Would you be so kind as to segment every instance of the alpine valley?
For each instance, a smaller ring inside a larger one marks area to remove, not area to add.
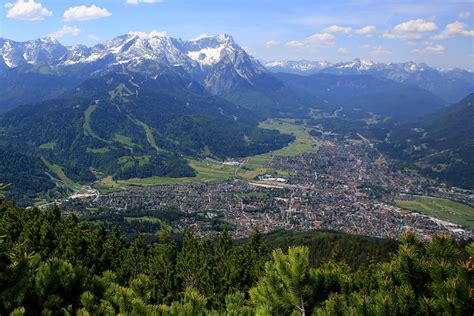
[[[312,62],[308,61],[262,63],[251,56],[227,34],[187,41],[156,34],[136,33],[123,35],[92,47],[79,45],[67,47],[51,37],[24,42],[0,39],[0,151],[2,158],[0,169],[0,183],[8,183],[5,193],[25,205],[35,201],[59,200],[73,192],[116,190],[131,180],[138,184],[142,178],[147,184],[203,180],[257,179],[269,171],[268,158],[289,148],[298,148],[292,155],[304,152],[298,146],[319,148],[322,141],[332,135],[338,139],[363,137],[390,159],[401,160],[403,165],[424,170],[425,175],[456,186],[472,188],[474,184],[466,177],[453,176],[450,172],[462,173],[473,168],[470,158],[472,144],[463,141],[448,151],[445,139],[436,122],[436,116],[454,116],[460,105],[445,107],[474,91],[473,73],[459,69],[444,71],[416,63],[384,64],[356,59],[347,63]],[[468,139],[473,135],[466,120],[472,117],[472,101],[465,101],[467,113],[455,119],[456,133]],[[397,136],[406,125],[428,134],[408,146]],[[267,157],[253,167],[239,164],[256,157]],[[208,170],[224,163],[217,179]],[[434,151],[444,151],[443,155],[433,156]],[[230,170],[226,167],[233,164],[240,167]],[[307,140],[301,140],[302,127]]]

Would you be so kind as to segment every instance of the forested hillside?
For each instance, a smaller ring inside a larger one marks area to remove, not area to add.
[[[425,114],[434,112],[442,106],[444,102],[440,98],[429,92],[414,85],[398,83],[391,80],[364,75],[347,75],[315,74],[307,76],[283,73],[275,74],[275,76],[296,93],[309,96],[314,100],[310,103],[314,108],[324,109],[328,107],[335,109],[342,107],[350,109],[360,109],[366,112],[374,113],[384,117],[391,117],[397,120],[409,120]]]
[[[24,175],[31,180],[28,188],[12,173],[0,173],[0,181],[13,184],[11,197],[19,197],[45,191],[46,185],[36,186],[38,176],[44,177],[46,171],[57,175],[59,169],[70,180],[76,182],[90,182],[110,174],[115,179],[143,178],[152,176],[183,177],[195,176],[195,172],[188,164],[185,157],[211,157],[223,159],[227,157],[240,157],[258,154],[280,148],[288,144],[295,137],[281,134],[277,130],[258,129],[258,120],[250,111],[217,97],[210,96],[198,89],[192,91],[180,89],[173,91],[178,83],[174,82],[167,86],[173,78],[166,76],[154,79],[146,79],[137,75],[113,74],[97,79],[90,79],[57,99],[21,106],[5,114],[0,120],[0,149],[15,155],[26,155],[37,164],[25,166],[36,172]]]
[[[58,314],[129,314],[190,315],[211,314],[248,315],[261,314],[294,315],[361,315],[395,315],[420,314],[471,315],[474,311],[472,257],[474,253],[474,243],[464,249],[445,235],[435,236],[431,243],[422,243],[413,235],[403,236],[397,251],[385,263],[379,257],[368,265],[358,263],[352,267],[346,263],[352,258],[346,251],[347,247],[378,248],[383,252],[388,249],[381,243],[354,239],[341,236],[338,247],[333,248],[331,257],[314,264],[319,252],[325,253],[334,242],[333,238],[321,238],[320,246],[314,247],[291,246],[306,238],[289,237],[286,242],[277,241],[290,246],[287,250],[274,249],[270,257],[262,236],[257,232],[244,243],[236,244],[225,229],[217,240],[199,240],[187,233],[181,248],[168,239],[166,230],[162,230],[159,242],[151,245],[145,243],[142,235],[127,246],[124,237],[116,227],[108,231],[101,225],[94,226],[78,220],[75,215],[61,216],[57,207],[42,211],[35,209],[19,209],[10,202],[2,201],[0,208],[0,313],[17,315]]]
[[[474,188],[474,99],[474,94],[471,94],[459,102],[431,115],[420,119],[415,122],[398,126],[390,131],[387,138],[379,147],[383,151],[405,163],[412,163],[424,174],[442,181],[450,185],[468,188]]]

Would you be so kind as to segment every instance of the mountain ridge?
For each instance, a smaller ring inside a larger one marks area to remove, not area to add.
[[[384,141],[379,144],[379,148],[390,156],[404,163],[415,165],[421,173],[445,182],[450,185],[458,186],[470,189],[474,188],[474,142],[472,138],[474,134],[474,126],[472,122],[474,118],[474,92],[454,104],[441,109],[437,112],[417,120],[417,121],[400,125],[390,130]]]
[[[225,34],[188,41],[160,35],[149,36],[138,33],[130,33],[113,38],[104,43],[89,47],[82,45],[64,46],[55,39],[51,38],[44,38],[23,42],[18,42],[6,39],[0,39],[0,59],[2,65],[0,70],[24,67],[26,71],[32,71],[34,67],[44,67],[42,71],[59,75],[63,75],[72,72],[80,77],[98,76],[111,72],[122,70],[134,71],[154,76],[170,70],[183,74],[204,85],[213,93],[217,94],[232,88],[232,84],[222,84],[227,76],[232,76],[244,82],[251,84],[253,78],[264,72],[264,67],[237,44],[230,35]]]
[[[438,69],[430,66],[424,63],[416,63],[411,61],[402,63],[377,63],[370,60],[363,60],[356,58],[351,61],[331,64],[327,62],[306,61],[308,60],[285,62],[270,62],[264,63],[265,67],[271,72],[283,72],[295,74],[311,75],[317,73],[321,73],[339,75],[371,75],[380,78],[389,79],[401,83],[414,84],[437,95],[442,98],[448,103],[453,103],[470,93],[474,92],[474,72],[469,71],[459,68],[447,70]]]

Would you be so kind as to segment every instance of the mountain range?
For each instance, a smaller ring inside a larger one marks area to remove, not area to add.
[[[305,118],[313,108],[330,113],[341,108],[364,115],[377,115],[393,122],[403,123],[440,110],[447,101],[415,82],[366,73],[330,73],[335,66],[327,63],[300,64],[299,70],[319,67],[319,72],[309,75],[270,72],[236,43],[228,34],[188,41],[159,35],[128,33],[92,47],[78,45],[66,47],[51,37],[24,42],[0,39],[0,152],[4,158],[0,167],[0,183],[14,183],[13,196],[31,198],[52,188],[49,180],[52,172],[74,182],[87,183],[109,176],[115,179],[158,176],[175,177],[190,177],[196,174],[188,163],[189,159],[242,157],[271,151],[287,145],[294,137],[258,127],[259,122],[269,117]],[[466,73],[458,71],[457,75],[462,82]]]
[[[49,99],[58,96],[89,78],[102,76],[108,73],[127,71],[137,73],[150,78],[167,77],[171,86],[179,84],[179,88],[212,95],[218,95],[248,108],[260,107],[260,111],[267,115],[284,115],[300,113],[313,96],[295,94],[271,73],[282,72],[304,75],[321,74],[346,75],[364,75],[412,85],[431,92],[447,104],[457,101],[474,90],[474,73],[459,69],[441,71],[425,64],[407,63],[391,63],[387,64],[357,59],[349,62],[336,63],[307,61],[269,62],[263,65],[238,45],[230,35],[224,34],[187,41],[157,34],[147,34],[136,32],[119,36],[102,44],[89,47],[83,45],[65,46],[53,38],[44,38],[23,42],[18,42],[7,39],[0,39],[0,114],[21,104]]]
[[[378,63],[368,60],[362,60],[357,58],[349,62],[333,63],[317,61],[309,61],[305,60],[297,61],[275,61],[264,63],[265,67],[271,72],[280,72],[304,75],[310,75],[318,73],[340,75],[368,75],[380,78],[389,79],[401,83],[406,83],[416,85],[433,93],[441,98],[448,103],[456,102],[468,94],[474,91],[474,73],[463,69],[457,68],[449,70],[443,70],[431,67],[423,63],[408,62],[402,63]]]
[[[164,36],[156,36],[152,37],[139,33],[130,33],[92,47],[88,47],[81,45],[66,47],[53,38],[45,38],[24,42],[17,42],[5,39],[0,39],[0,69],[8,79],[13,75],[18,76],[33,73],[57,77],[73,77],[76,84],[79,78],[99,77],[108,73],[124,71],[130,71],[156,78],[165,74],[177,76],[185,80],[184,88],[193,90],[205,88],[210,94],[221,94],[235,89],[254,85],[258,77],[264,74],[264,67],[257,61],[249,55],[228,35],[220,35],[192,41],[185,41]],[[48,82],[50,77],[45,77]]]

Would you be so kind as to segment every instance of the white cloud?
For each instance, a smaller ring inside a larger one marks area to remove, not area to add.
[[[23,1],[25,0],[19,0],[15,3],[6,3],[5,7],[10,9],[7,12],[7,18],[12,18],[26,20],[43,20],[45,17],[52,16],[52,12],[46,8],[40,3],[36,2],[33,0]]]
[[[370,25],[363,27],[359,29],[355,30],[355,34],[356,33],[360,35],[369,35],[375,32],[376,31],[376,27],[373,25]]]
[[[335,46],[335,39],[334,35],[327,33],[317,33],[298,41],[296,40],[285,43],[286,46],[291,47],[296,47],[315,46],[324,48],[333,47]]]
[[[421,39],[425,33],[432,32],[437,30],[437,26],[434,22],[421,19],[415,19],[417,20],[412,20],[401,23],[395,26],[392,31],[384,33],[383,37],[389,39],[414,40]]]
[[[305,39],[304,41],[310,45],[314,45],[322,47],[333,47],[335,44],[335,38],[332,34],[324,33],[317,33],[315,34],[310,36],[306,38]]]
[[[426,46],[422,48],[412,50],[412,53],[416,53],[422,55],[426,53],[432,53],[441,55],[445,52],[445,48],[443,45],[437,44],[433,44],[431,43]]]
[[[75,26],[72,26],[74,27],[64,25],[62,28],[56,31],[49,34],[49,36],[57,39],[69,34],[73,36],[78,36],[80,33],[80,29]]]
[[[66,10],[63,15],[65,21],[77,21],[92,20],[107,17],[112,15],[106,8],[102,8],[95,6],[97,5],[92,5],[89,7],[82,5],[80,6],[72,7]]]
[[[386,55],[390,55],[393,53],[390,50],[382,46],[373,46],[369,49],[371,49],[371,53],[376,56]]]
[[[193,41],[197,41],[204,38],[211,37],[207,34],[203,33],[199,35],[194,38],[190,39]],[[166,36],[166,31],[165,34]]]
[[[412,20],[399,24],[394,27],[394,31],[402,33],[403,32],[413,32],[420,33],[429,32],[437,30],[437,26],[434,22],[426,21],[422,19],[418,19],[416,20]]]
[[[100,39],[97,35],[91,34],[89,34],[88,37],[90,40],[95,41],[99,41]]]
[[[280,45],[280,41],[272,39],[272,40],[267,41],[265,44],[266,48],[272,48],[277,46]]]
[[[464,11],[459,13],[459,18],[462,19],[467,19],[471,16],[471,12],[467,11]]]
[[[305,46],[305,43],[301,41],[288,41],[290,42],[286,42],[285,44],[287,47],[300,48]]]
[[[128,32],[130,33],[128,34],[137,35],[142,38],[147,39],[149,39],[155,37],[165,37],[167,36],[167,32],[165,31],[161,31],[153,30],[149,33],[137,31],[135,32]]]
[[[337,49],[337,52],[340,53],[344,54],[348,53],[348,52],[347,48],[345,48],[341,47]]]
[[[334,25],[327,27],[328,28],[322,30],[323,33],[337,33],[350,34],[352,33],[352,29],[351,27],[347,27],[335,25]]]
[[[148,4],[153,3],[162,2],[162,0],[126,0],[126,3],[129,4],[135,5],[141,3],[150,3]]]
[[[433,37],[435,39],[442,40],[454,37],[465,36],[474,36],[474,30],[471,30],[467,24],[457,21],[447,25],[446,27],[440,34]]]

